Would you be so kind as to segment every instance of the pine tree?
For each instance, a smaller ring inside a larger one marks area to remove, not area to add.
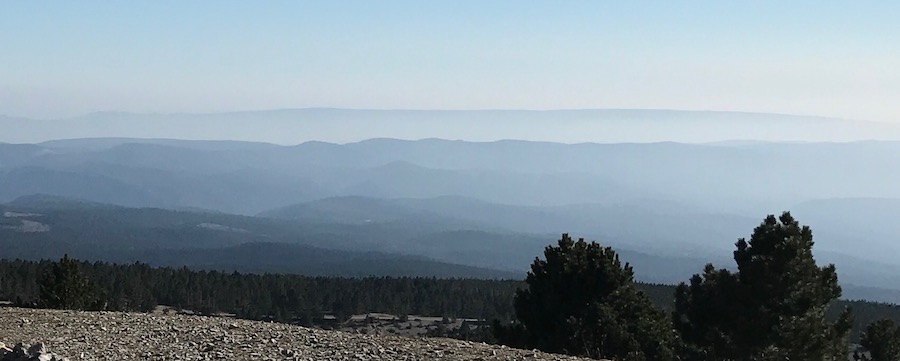
[[[98,299],[94,288],[87,277],[81,272],[79,262],[65,255],[60,261],[55,263],[49,271],[44,273],[40,281],[40,307],[81,310],[97,308]]]
[[[849,310],[845,310],[836,322],[832,323],[825,319],[826,308],[841,295],[834,264],[818,268],[812,254],[813,241],[811,230],[806,226],[801,227],[786,211],[777,219],[771,215],[755,229],[749,242],[742,238],[737,242],[734,257],[737,264],[737,273],[707,265],[702,276],[696,274],[690,281],[690,285],[680,284],[676,291],[676,308],[673,315],[675,325],[686,345],[686,358],[703,360],[846,360],[848,351],[848,335],[852,322]]]
[[[869,355],[865,360],[876,361],[900,361],[900,327],[893,322],[895,321],[888,319],[881,319],[869,325],[862,336],[861,341],[861,345],[868,351]]]
[[[673,360],[673,333],[670,322],[664,314],[655,309],[650,300],[633,286],[633,270],[627,263],[623,266],[614,250],[594,242],[588,243],[581,239],[574,241],[564,233],[556,247],[548,246],[544,252],[545,260],[535,259],[526,280],[528,289],[518,291],[515,298],[515,311],[524,329],[526,341],[529,345],[546,351],[599,358],[613,358],[623,360]],[[508,332],[516,328],[508,328],[502,331]]]

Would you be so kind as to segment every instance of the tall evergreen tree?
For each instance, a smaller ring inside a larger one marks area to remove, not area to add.
[[[602,247],[596,242],[587,243],[582,239],[575,241],[564,233],[556,246],[547,246],[544,252],[545,260],[536,258],[526,279],[527,289],[517,291],[515,302],[516,315],[524,327],[525,339],[529,345],[546,351],[601,358],[612,358],[622,360],[669,360],[674,358],[674,337],[670,322],[663,313],[655,309],[650,300],[633,286],[633,270],[627,263],[623,265],[611,247]]]
[[[40,281],[40,306],[49,308],[82,310],[97,307],[97,301],[96,292],[89,279],[81,272],[79,262],[65,255],[60,261],[53,264],[52,268],[44,273]]]
[[[737,273],[707,265],[702,276],[696,274],[690,281],[690,285],[680,284],[676,291],[676,308],[673,315],[674,323],[686,345],[687,358],[702,360],[846,360],[848,351],[848,334],[851,327],[850,309],[845,310],[836,322],[826,321],[825,311],[841,294],[834,265],[817,267],[812,253],[813,239],[811,230],[806,226],[802,226],[786,211],[778,218],[770,214],[754,231],[749,242],[742,238],[737,242],[734,257],[737,264]]]

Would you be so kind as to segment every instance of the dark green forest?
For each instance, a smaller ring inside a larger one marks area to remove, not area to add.
[[[287,322],[308,325],[322,324],[325,313],[341,317],[368,312],[382,312],[400,315],[412,314],[506,321],[516,320],[513,302],[516,291],[526,286],[523,281],[507,280],[418,278],[410,277],[373,277],[357,278],[313,277],[283,274],[258,274],[195,270],[187,268],[152,267],[142,263],[122,264],[79,261],[77,270],[90,282],[90,305],[96,309],[146,312],[161,304],[205,314],[229,313],[241,318]],[[6,299],[19,306],[41,307],[41,281],[59,265],[59,261],[29,261],[0,259],[0,299]],[[842,301],[834,302],[828,311],[830,318],[836,318],[842,308],[850,305],[855,316],[851,340],[858,340],[861,329],[877,319],[888,318],[900,322],[900,306],[862,301]],[[636,287],[648,297],[658,309],[668,311],[673,308],[675,286],[635,283]]]
[[[250,274],[234,272],[200,271],[184,268],[156,268],[140,263],[119,265],[102,262],[78,262],[78,270],[91,283],[84,293],[91,298],[89,309],[136,311],[149,311],[158,305],[166,305],[203,314],[231,313],[240,318],[271,320],[304,324],[315,324],[325,314],[333,314],[340,318],[364,312],[380,312],[507,320],[512,317],[511,297],[520,282],[476,279],[453,279],[394,277],[342,278],[334,277],[313,277],[279,274]],[[2,260],[0,264],[0,296],[22,306],[42,306],[41,287],[46,274],[51,273],[61,262],[42,261]]]

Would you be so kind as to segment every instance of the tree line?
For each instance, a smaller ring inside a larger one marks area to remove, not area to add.
[[[203,314],[229,313],[241,318],[315,324],[325,313],[341,319],[354,314],[377,311],[398,314],[444,315],[452,317],[511,320],[514,316],[509,306],[512,295],[521,282],[503,280],[373,277],[359,278],[309,277],[300,275],[231,273],[215,271],[192,270],[187,268],[156,268],[140,263],[120,265],[103,262],[85,262],[65,257],[58,262],[48,261],[0,260],[0,297],[8,299],[18,306],[96,310],[151,311],[159,304]]]
[[[894,321],[900,319],[900,307],[873,303],[837,301],[841,293],[834,265],[818,266],[812,255],[812,232],[785,213],[779,217],[768,216],[747,240],[738,240],[735,251],[736,271],[707,265],[702,273],[677,286],[636,284],[630,264],[621,262],[613,249],[564,234],[557,244],[546,247],[543,259],[536,258],[525,281],[391,277],[344,278],[273,274],[250,274],[192,270],[187,268],[156,268],[140,263],[120,265],[101,262],[84,262],[65,257],[58,261],[0,260],[0,296],[20,306],[96,310],[149,311],[162,304],[206,314],[229,313],[241,318],[313,325],[325,323],[324,314],[334,315],[337,321],[362,312],[386,312],[398,315],[417,314],[494,320],[473,330],[448,330],[440,335],[480,340],[574,355],[622,360],[834,360],[847,358],[850,340],[859,340],[866,350],[856,356],[876,361],[900,359],[900,330]]]

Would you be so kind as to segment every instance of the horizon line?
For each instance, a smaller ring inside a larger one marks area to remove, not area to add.
[[[738,110],[687,109],[663,108],[554,108],[545,109],[525,108],[470,108],[460,109],[438,108],[429,109],[423,108],[365,108],[316,106],[312,107],[290,107],[205,111],[141,111],[119,110],[101,110],[60,117],[37,117],[17,115],[2,113],[0,117],[47,121],[75,119],[95,115],[122,114],[133,115],[160,116],[189,115],[206,115],[229,114],[258,113],[319,110],[326,111],[360,111],[383,112],[438,112],[455,113],[478,112],[522,112],[539,113],[562,112],[609,111],[640,112],[640,111],[657,112],[688,113],[711,113],[757,115],[768,115],[803,118],[811,118],[868,123],[894,124],[898,122],[858,119],[824,115]]]
[[[83,141],[118,140],[133,140],[137,142],[124,144],[150,144],[155,141],[194,142],[203,143],[213,143],[226,142],[267,145],[279,147],[294,147],[314,143],[343,146],[375,141],[420,142],[434,141],[479,144],[489,144],[511,142],[554,144],[568,146],[599,145],[658,145],[669,144],[691,146],[727,146],[732,145],[741,146],[751,144],[786,144],[790,145],[819,144],[889,143],[900,142],[900,140],[863,139],[842,141],[816,141],[794,140],[781,140],[777,141],[753,139],[742,139],[738,138],[704,142],[658,141],[636,142],[578,142],[568,143],[564,142],[508,138],[489,140],[472,140],[431,137],[412,139],[389,137],[373,137],[360,140],[344,142],[336,142],[317,140],[309,140],[298,143],[283,144],[261,141],[226,139],[215,139],[140,137],[83,137],[79,138],[62,138],[30,143],[12,143],[0,142],[0,144],[21,145],[42,145],[47,143]]]

